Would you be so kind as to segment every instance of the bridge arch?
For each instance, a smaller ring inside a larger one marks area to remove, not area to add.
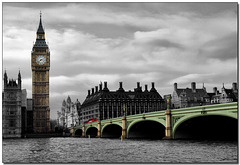
[[[77,129],[76,131],[75,129],[74,136],[77,137],[81,137],[82,135],[82,129]]]
[[[202,114],[188,115],[181,118],[173,125],[172,134],[173,138],[175,138],[176,131],[178,130],[179,126],[185,122],[192,119],[198,118],[202,118],[210,116],[223,117],[235,119],[237,120],[237,115],[233,113],[220,113],[216,112],[214,113],[206,114]]]
[[[117,125],[121,127],[122,129],[122,124],[120,123],[110,123],[103,125],[103,127],[101,129],[101,136],[102,134],[104,129],[109,126],[115,124],[113,125]]]
[[[131,128],[135,125],[142,122],[155,122],[159,124],[159,126],[164,128],[164,136],[165,134],[165,120],[161,119],[139,119],[137,120],[136,120],[132,122],[131,122],[127,128],[127,138],[131,138],[129,136]]]
[[[104,125],[102,129],[101,130],[101,137],[116,138],[117,138],[121,137],[122,133],[122,125],[119,123],[111,123],[113,124],[108,124]]]
[[[97,126],[90,126],[86,128],[85,132],[85,136],[91,135],[89,136],[93,137],[96,137],[98,132],[98,130]]]

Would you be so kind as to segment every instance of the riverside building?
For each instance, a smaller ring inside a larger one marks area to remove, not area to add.
[[[154,86],[154,82],[152,82],[152,86],[150,90],[148,90],[148,86],[146,84],[144,91],[140,85],[140,82],[137,82],[137,88],[134,89],[134,91],[126,91],[124,90],[122,82],[119,82],[119,89],[115,91],[110,91],[107,86],[107,82],[104,82],[104,87],[102,87],[102,83],[95,87],[90,90],[88,90],[88,94],[85,100],[81,106],[81,114],[80,119],[81,123],[88,120],[92,118],[97,118],[98,120],[102,120],[114,118],[119,117],[126,115],[132,115],[145,113],[150,112],[163,110],[164,105],[164,101],[161,96],[157,91]]]
[[[222,93],[219,92],[215,86],[213,89],[213,93],[208,93],[203,84],[203,87],[198,89],[195,82],[191,82],[191,88],[178,88],[177,83],[174,83],[174,89],[171,100],[171,108],[173,109],[177,108],[181,108],[197,106],[213,104],[218,104],[223,103],[234,102],[238,100],[238,92],[237,83],[233,83],[232,85],[232,89],[226,89],[223,84],[223,86],[221,90]]]

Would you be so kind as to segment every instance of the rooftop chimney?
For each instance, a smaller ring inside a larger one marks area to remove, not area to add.
[[[155,86],[153,81],[152,84],[152,88],[156,88],[153,86]]]
[[[149,91],[148,90],[148,86],[149,85],[145,84],[145,92]]]
[[[177,91],[177,83],[174,83],[174,91]]]
[[[90,90],[88,90],[88,96],[90,96]]]
[[[137,87],[139,90],[140,86],[140,82],[137,82]]]
[[[99,85],[99,90],[102,91],[102,81]]]
[[[95,91],[97,94],[98,90],[98,86],[95,86]]]
[[[237,83],[232,83],[232,88],[234,92],[237,92],[238,88],[237,87]]]
[[[219,94],[217,92],[217,87],[215,87],[214,86],[213,91],[215,94],[215,95]]]
[[[196,92],[196,83],[194,82],[191,83],[192,92],[196,93],[194,92]]]
[[[104,82],[104,89],[102,90],[106,91],[110,91],[109,90],[107,86],[107,82]]]
[[[94,94],[94,88],[92,88],[92,94]]]
[[[122,88],[122,82],[119,82],[119,88]]]
[[[154,82],[152,82],[152,87],[150,91],[153,92],[155,92],[156,91]]]
[[[119,82],[119,89],[116,91],[124,91],[123,87],[122,86],[122,82]]]

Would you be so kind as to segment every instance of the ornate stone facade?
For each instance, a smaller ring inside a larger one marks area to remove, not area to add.
[[[204,86],[202,87],[204,88],[197,89],[196,87],[196,83],[194,82],[191,83],[191,88],[182,88],[180,89],[177,87],[177,83],[174,83],[174,89],[172,97],[172,107],[170,108],[182,108],[195,106],[199,106],[209,104],[209,100],[206,100],[205,97],[207,96],[207,92]]]
[[[67,101],[63,100],[62,105],[61,112],[58,111],[58,121],[59,126],[63,127],[64,128],[70,128],[74,126],[79,125],[79,113],[81,105],[79,101],[78,102],[78,98],[75,103],[71,101],[71,99],[68,95]]]
[[[33,128],[34,132],[38,133],[45,132],[49,132],[50,130],[50,118],[49,97],[49,81],[50,59],[50,52],[48,46],[45,41],[45,34],[44,30],[42,26],[41,18],[41,14],[40,16],[40,21],[39,26],[37,32],[37,36],[36,41],[32,49],[32,56],[31,54],[32,60],[32,89],[33,111]]]
[[[198,106],[204,105],[215,104],[223,103],[234,102],[238,100],[238,92],[237,83],[233,83],[232,88],[233,89],[226,89],[223,84],[223,86],[221,90],[222,93],[219,92],[215,86],[213,89],[213,93],[209,93],[207,92],[205,87],[204,86],[200,89],[196,89],[196,84],[197,83],[193,82],[191,84],[191,88],[183,88],[179,89],[176,82],[174,85],[174,89],[172,97],[171,104],[172,104],[171,109]]]
[[[2,124],[3,138],[20,138],[22,134],[22,117],[21,113],[22,109],[22,99],[21,80],[21,76],[20,72],[19,72],[17,81],[12,79],[13,80],[8,80],[8,77],[6,71],[4,74],[4,88],[2,100],[2,108],[3,106],[2,113]]]

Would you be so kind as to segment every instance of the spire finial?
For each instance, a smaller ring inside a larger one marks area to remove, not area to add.
[[[40,10],[40,18],[41,20],[42,13]]]

